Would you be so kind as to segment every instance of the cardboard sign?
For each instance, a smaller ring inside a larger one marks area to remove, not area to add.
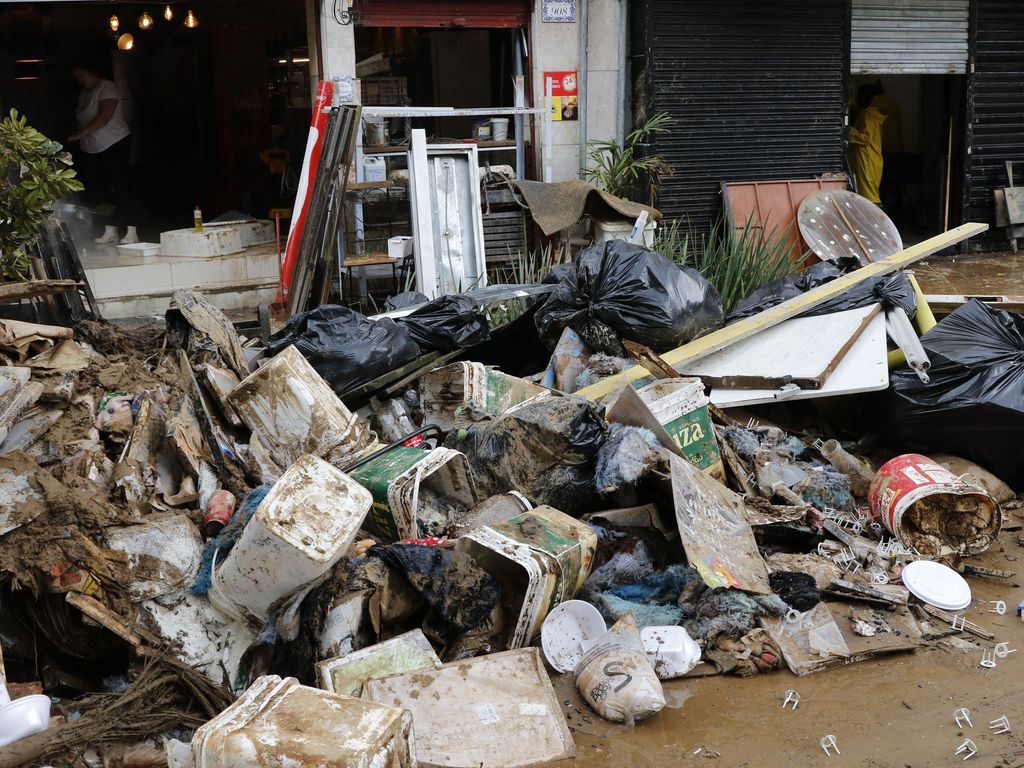
[[[578,98],[577,71],[572,71],[544,72],[543,88],[546,96],[548,79],[551,79],[552,111],[552,120],[559,121],[578,120],[578,113],[579,107]]]
[[[770,594],[767,567],[758,549],[751,526],[746,519],[742,497],[678,456],[671,454],[671,481],[677,522],[683,546],[689,562],[700,574],[705,584],[712,588],[731,587],[759,594]]]

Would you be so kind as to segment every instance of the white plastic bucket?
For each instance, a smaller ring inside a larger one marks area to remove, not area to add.
[[[508,137],[509,118],[492,118],[490,122],[492,127],[492,141],[506,141]]]
[[[255,511],[228,556],[212,572],[210,601],[223,612],[256,622],[264,621],[271,605],[328,572],[349,547],[371,506],[372,496],[366,489],[323,460],[307,455],[297,460],[277,482]]]

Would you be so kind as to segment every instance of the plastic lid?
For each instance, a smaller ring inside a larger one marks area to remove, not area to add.
[[[607,631],[604,620],[597,608],[587,602],[579,600],[569,600],[560,604],[549,613],[542,626],[541,633],[542,648],[546,659],[556,671],[563,673],[573,671],[585,652]]]
[[[922,560],[907,564],[902,571],[902,581],[912,594],[924,602],[946,611],[959,611],[969,606],[972,598],[970,586],[956,571],[938,562]]]

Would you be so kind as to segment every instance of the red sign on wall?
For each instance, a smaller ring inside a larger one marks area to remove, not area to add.
[[[563,71],[561,72],[545,72],[543,87],[546,95],[548,79],[551,78],[552,110],[552,120],[578,120],[577,71]]]

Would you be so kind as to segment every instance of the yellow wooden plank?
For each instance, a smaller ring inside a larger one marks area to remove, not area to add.
[[[732,344],[798,315],[844,292],[866,279],[895,272],[943,249],[986,231],[989,225],[982,223],[966,223],[845,275],[756,315],[736,322],[665,353],[661,357],[668,365],[677,368],[683,363],[689,363],[707,356]],[[641,366],[634,366],[618,374],[604,379],[577,392],[581,396],[597,400],[629,383],[646,377],[650,373]]]

